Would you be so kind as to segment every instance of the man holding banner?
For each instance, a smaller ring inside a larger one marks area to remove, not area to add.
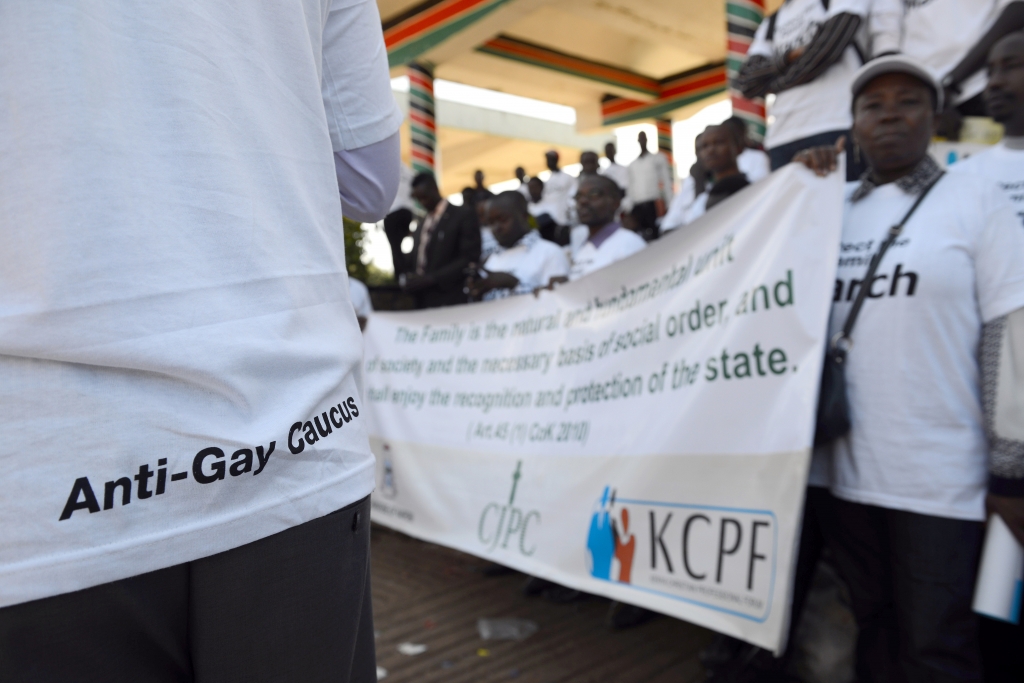
[[[568,280],[575,280],[642,250],[646,245],[644,239],[631,230],[626,229],[615,220],[622,200],[621,188],[609,177],[596,175],[587,177],[580,181],[576,197],[577,212],[581,223],[588,228],[589,236],[573,253]]]

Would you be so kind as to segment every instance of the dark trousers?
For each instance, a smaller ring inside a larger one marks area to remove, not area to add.
[[[855,503],[834,499],[836,530],[832,547],[840,573],[847,582],[859,631],[857,647],[857,673],[859,683],[898,681],[908,683],[982,680],[978,634],[979,620],[970,609],[984,528],[982,523],[931,516]]]
[[[657,205],[655,200],[635,204],[630,213],[636,222],[635,231],[648,242],[652,241],[658,238],[659,234],[659,227],[657,223]]]
[[[807,486],[805,504],[794,582],[791,617],[787,649],[783,659],[788,660],[806,601],[810,592],[818,563],[826,546],[831,543],[834,526],[834,498],[826,487]]]
[[[411,210],[402,208],[390,213],[384,219],[384,229],[390,245],[393,258],[394,271],[397,276],[407,271],[406,264],[408,256],[402,253],[401,244],[405,237],[410,235],[409,229],[413,216]]]
[[[771,170],[773,171],[791,162],[796,154],[806,149],[821,146],[834,146],[840,136],[845,136],[846,161],[847,181],[858,180],[866,169],[865,163],[854,150],[854,146],[851,132],[847,130],[838,130],[819,134],[798,140],[767,150],[770,160]]]
[[[983,617],[980,617],[980,637],[985,683],[1021,683],[1024,679],[1024,624],[1016,625]]]
[[[0,679],[6,683],[63,683],[293,682],[376,682],[376,673],[369,572],[369,497],[328,515],[218,555],[79,591],[0,609]]]

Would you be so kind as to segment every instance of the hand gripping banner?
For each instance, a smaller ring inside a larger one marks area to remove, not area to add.
[[[741,192],[693,224],[669,234],[635,256],[552,291],[451,308],[373,315],[366,332],[365,391],[378,470],[373,521],[422,539],[456,548],[565,585],[678,617],[780,652],[785,645],[792,577],[810,455],[816,401],[839,244],[843,186],[836,173],[824,180],[793,164]]]

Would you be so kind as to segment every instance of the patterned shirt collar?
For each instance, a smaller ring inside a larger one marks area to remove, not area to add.
[[[521,247],[526,251],[530,251],[536,243],[542,239],[538,231],[531,229],[524,234],[515,244],[509,247],[503,247],[499,244],[493,253],[503,253]]]
[[[912,172],[895,180],[894,184],[905,193],[917,196],[943,172],[930,155],[926,155]],[[856,202],[869,195],[878,185],[872,180],[869,171],[861,176],[860,184],[851,196],[851,201]]]

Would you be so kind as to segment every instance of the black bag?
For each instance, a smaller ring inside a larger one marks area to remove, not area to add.
[[[847,395],[845,376],[845,361],[852,344],[851,334],[858,315],[868,294],[877,269],[886,252],[899,235],[906,223],[943,174],[941,172],[920,194],[907,213],[899,223],[891,227],[886,238],[870,261],[869,266],[842,330],[829,341],[826,349],[819,392],[814,446],[827,444],[849,433],[851,426],[850,410]]]

